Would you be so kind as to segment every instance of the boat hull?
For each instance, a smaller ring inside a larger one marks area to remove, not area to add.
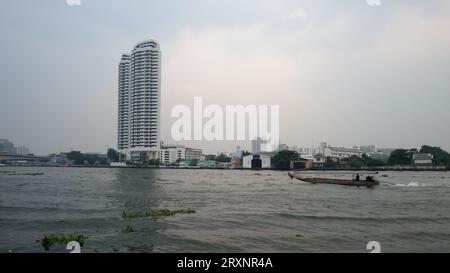
[[[299,176],[295,174],[289,173],[289,176],[296,179],[301,181],[304,182],[315,184],[325,184],[340,185],[347,186],[362,187],[366,187],[370,188],[379,185],[379,181],[368,181],[346,180],[338,179],[316,178],[307,178]]]

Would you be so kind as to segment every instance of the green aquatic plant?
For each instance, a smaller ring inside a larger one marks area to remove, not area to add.
[[[46,251],[50,250],[51,247],[56,244],[61,245],[66,245],[70,242],[74,241],[78,242],[82,247],[88,238],[89,237],[84,235],[70,234],[50,234],[52,235],[47,235],[41,239],[36,241],[40,243]]]
[[[11,176],[38,176],[43,175],[45,174],[41,172],[29,173],[18,173],[15,171],[0,171],[0,174]]]
[[[18,175],[31,176],[40,176],[45,174],[41,172],[37,172],[35,173],[18,173],[14,175]]]
[[[196,212],[196,211],[189,208],[188,209],[180,210],[170,210],[166,209],[156,210],[152,210],[136,212],[130,211],[123,211],[122,216],[125,219],[135,218],[146,217],[164,217],[173,216],[177,214],[192,214]]]
[[[132,226],[133,225],[128,224],[125,228],[120,231],[123,233],[130,233],[134,232],[134,230]]]
[[[0,171],[0,174],[11,175],[16,174],[16,171]]]

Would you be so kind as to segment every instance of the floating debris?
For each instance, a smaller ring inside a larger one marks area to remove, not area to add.
[[[122,217],[125,219],[133,218],[148,217],[164,217],[173,216],[177,214],[192,214],[196,212],[196,211],[189,208],[190,209],[182,210],[167,210],[169,209],[153,210],[136,212],[128,211],[130,212],[124,211],[123,210]]]
[[[83,246],[86,239],[87,241],[88,237],[88,236],[83,235],[71,234],[66,235],[62,234],[50,234],[52,235],[47,235],[43,238],[39,240],[36,241],[40,243],[46,251],[50,250],[51,247],[56,244],[61,245],[66,245],[70,242],[74,241],[78,242],[81,246]]]

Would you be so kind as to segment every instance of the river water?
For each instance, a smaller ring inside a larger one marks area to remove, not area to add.
[[[381,185],[373,189],[347,187],[331,185],[313,185],[291,180],[286,172],[266,171],[118,169],[84,168],[27,168],[1,167],[0,172],[0,252],[46,252],[37,240],[48,234],[83,234],[89,237],[83,248],[83,252],[302,252],[368,252],[365,247],[369,241],[379,241],[382,252],[450,252],[450,173],[441,172],[386,172]],[[164,208],[171,209],[194,209],[196,214],[179,214],[171,217],[122,219],[122,211],[139,211]],[[64,246],[55,246],[51,252],[67,252]],[[131,233],[120,232],[129,224],[135,230]],[[20,174],[42,172],[43,175],[29,176]],[[16,171],[18,175],[8,175],[4,171]]]

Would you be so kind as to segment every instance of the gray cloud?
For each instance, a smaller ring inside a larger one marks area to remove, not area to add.
[[[81,7],[70,7],[56,1],[7,1],[0,12],[2,42],[0,56],[3,60],[0,64],[0,136],[31,147],[34,152],[45,153],[73,149],[88,151],[104,151],[107,145],[115,146],[116,97],[117,65],[121,53],[130,49],[138,41],[152,36],[160,40],[163,52],[163,78],[162,137],[169,137],[171,124],[170,111],[175,104],[193,104],[193,96],[202,96],[206,104],[279,104],[281,108],[281,140],[289,144],[310,145],[325,140],[337,145],[374,144],[387,147],[408,147],[428,143],[450,149],[448,141],[450,134],[449,91],[450,5],[445,1],[393,1],[378,7],[369,7],[362,1],[244,1],[237,1],[85,1]],[[193,143],[187,144],[207,148],[209,152],[229,150],[242,143]]]

